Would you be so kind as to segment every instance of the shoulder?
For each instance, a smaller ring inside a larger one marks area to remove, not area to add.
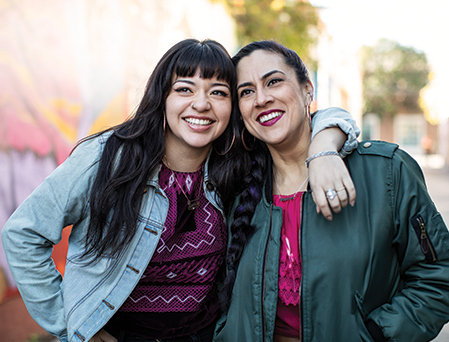
[[[105,150],[106,143],[112,134],[112,132],[107,132],[101,134],[90,136],[80,141],[72,151],[72,152],[66,160],[62,165],[69,164],[75,166],[79,169],[88,169],[99,162]]]
[[[384,157],[388,158],[392,158],[399,148],[397,144],[390,143],[383,141],[371,140],[367,140],[359,143],[356,151],[360,155],[375,155]]]
[[[388,159],[392,159],[394,164],[401,163],[417,165],[417,162],[405,151],[400,148],[398,144],[375,140],[367,140],[359,143],[357,149],[357,154],[361,156],[367,155],[383,157]]]
[[[96,173],[97,168],[105,147],[107,139],[111,136],[110,132],[104,134],[96,135],[87,138],[81,141],[74,149],[67,159],[53,171],[49,178],[52,179],[64,179],[68,182],[69,180],[78,181],[82,178],[86,177],[90,178],[94,176]]]
[[[107,132],[98,135],[94,135],[86,138],[82,140],[78,144],[74,149],[71,155],[86,154],[94,153],[95,151],[100,154],[101,154],[107,141],[112,134],[112,132]]]
[[[359,143],[356,151],[358,151],[347,157],[349,165],[363,165],[367,168],[375,170],[382,166],[387,167],[390,171],[398,174],[411,173],[420,178],[423,178],[421,169],[416,160],[405,151],[400,148],[398,144],[381,141],[367,140]]]

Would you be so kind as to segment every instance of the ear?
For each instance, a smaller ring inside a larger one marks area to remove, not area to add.
[[[313,101],[313,99],[314,89],[312,84],[311,81],[306,81],[308,82],[304,84],[304,90],[306,95],[305,100],[305,104],[306,106],[310,106]]]

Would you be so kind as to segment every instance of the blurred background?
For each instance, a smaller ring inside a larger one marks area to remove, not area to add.
[[[386,0],[368,1],[346,0],[99,0],[0,0],[0,229],[15,209],[67,156],[80,138],[123,121],[132,113],[141,97],[147,80],[155,64],[168,48],[183,38],[214,39],[222,43],[232,56],[243,44],[260,39],[275,39],[299,53],[309,67],[315,86],[315,109],[337,105],[351,112],[362,129],[362,139],[380,139],[397,143],[416,158],[424,169],[431,193],[446,222],[449,214],[449,111],[444,100],[449,86],[449,46],[447,39],[449,32],[449,2],[445,0]],[[28,315],[10,275],[3,250],[0,245],[0,342],[52,341]],[[64,272],[67,235],[71,232],[67,226],[62,242],[55,247],[53,256],[60,273]],[[449,341],[449,334],[441,337],[439,341]]]

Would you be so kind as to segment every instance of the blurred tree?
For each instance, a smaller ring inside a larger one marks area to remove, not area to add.
[[[375,113],[381,117],[384,115],[393,116],[398,113],[421,113],[424,111],[420,107],[419,101],[420,91],[428,84],[430,70],[425,53],[418,51],[411,47],[402,46],[397,42],[385,39],[381,39],[372,47],[364,46],[362,49],[362,60],[364,113]]]
[[[309,68],[313,68],[315,64],[311,54],[311,48],[316,42],[318,35],[318,14],[316,9],[307,0],[213,0],[218,1],[225,2],[231,14],[236,21],[238,42],[242,46],[256,40],[269,39],[273,39],[298,53]]]

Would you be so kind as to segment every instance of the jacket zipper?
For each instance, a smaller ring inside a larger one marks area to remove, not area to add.
[[[437,259],[436,253],[433,246],[431,241],[429,238],[424,221],[420,214],[411,219],[412,225],[418,238],[421,249],[425,256],[426,261],[430,263],[436,261]]]
[[[266,270],[267,258],[269,242],[271,234],[273,222],[272,223],[273,218],[272,216],[273,204],[271,204],[270,209],[270,222],[269,229],[266,242],[264,255],[263,262],[262,282],[261,303],[262,308],[261,313],[262,311],[262,341],[266,341],[266,332],[265,311],[264,305],[265,291],[265,274]]]

